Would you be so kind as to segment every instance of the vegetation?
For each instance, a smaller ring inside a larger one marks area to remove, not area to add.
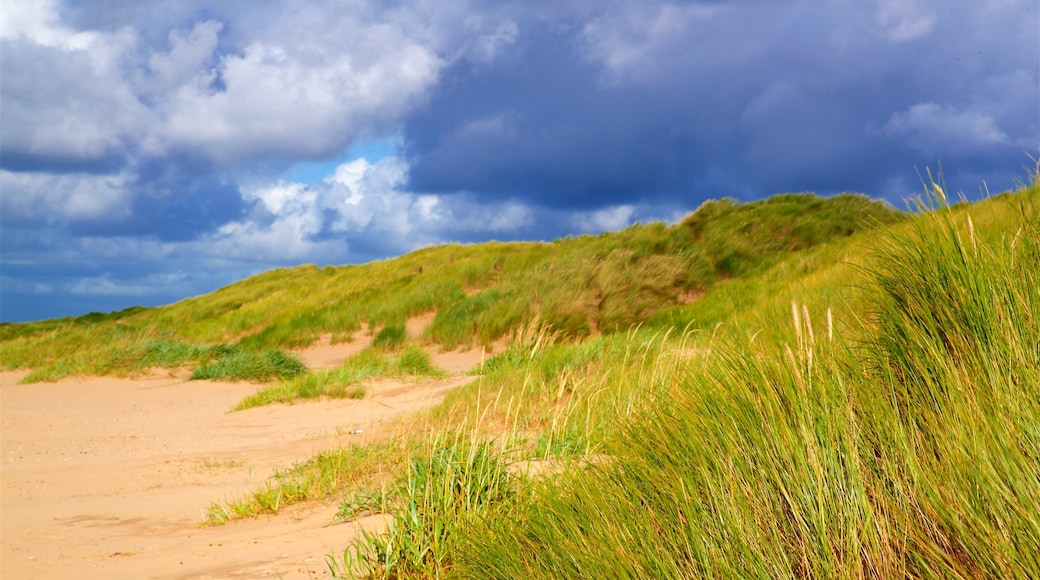
[[[547,433],[570,421],[585,456],[552,478],[521,478],[488,502],[457,502],[459,513],[428,508],[420,526],[437,532],[438,542],[405,535],[409,510],[399,506],[389,533],[366,537],[329,565],[336,574],[364,573],[384,577],[921,577],[1036,577],[1040,566],[1034,547],[1040,539],[1040,223],[1036,184],[1015,196],[991,200],[976,208],[940,206],[874,240],[866,264],[849,269],[861,289],[851,301],[862,314],[837,335],[825,277],[800,276],[801,290],[812,306],[796,302],[780,310],[764,295],[757,310],[761,332],[703,338],[696,331],[652,349],[646,330],[626,336],[627,354],[612,353],[605,340],[587,341],[561,354],[555,345],[511,352],[489,362],[489,376],[522,366],[524,404],[505,404],[515,416],[504,429],[516,437],[531,426],[516,409],[536,400],[555,423]],[[592,383],[587,396],[614,415],[603,422],[589,406],[544,404],[547,374],[568,385]],[[607,397],[595,376],[613,368],[635,385],[612,384]],[[421,549],[389,551],[402,546],[440,546],[437,554]],[[490,469],[474,466],[468,475],[478,479]],[[487,441],[474,433],[463,449]],[[777,285],[765,274],[753,286]],[[460,487],[440,493],[447,502]],[[497,455],[508,466],[517,456]],[[599,421],[616,429],[595,430]]]
[[[421,421],[409,420],[396,439],[332,450],[277,474],[254,493],[210,507],[211,523],[277,511],[300,500],[338,501],[337,522],[381,513],[390,522],[385,532],[369,532],[327,560],[332,575],[394,578],[785,577],[1040,578],[1040,185],[1039,173],[1027,187],[974,204],[949,204],[940,184],[931,184],[929,204],[906,216],[860,196],[782,195],[756,203],[710,202],[674,226],[652,224],[544,244],[445,246],[366,266],[278,270],[166,308],[0,328],[5,365],[71,373],[130,373],[154,366],[206,368],[239,353],[304,345],[327,333],[335,341],[380,328],[375,344],[335,369],[301,374],[263,388],[248,405],[320,396],[361,396],[367,378],[437,374],[422,346],[455,347],[508,337],[508,346],[485,361],[475,381],[454,391]],[[436,311],[424,337],[407,337],[406,318]]]
[[[379,534],[364,533],[364,539],[345,553],[344,569],[348,570],[358,564],[368,564],[377,574],[424,577],[439,577],[451,568],[458,545],[455,538],[461,530],[475,523],[474,517],[515,496],[518,479],[508,472],[506,463],[490,441],[475,441],[456,434],[453,440],[445,442],[434,436],[427,453],[409,462],[406,476],[396,492],[401,506],[395,513],[388,532]],[[338,570],[338,563],[332,558],[331,563],[334,571]]]
[[[213,503],[205,513],[207,523],[217,525],[239,518],[254,517],[268,513],[276,513],[284,507],[307,500],[326,497],[346,488],[357,488],[372,485],[384,479],[379,470],[381,464],[404,465],[407,448],[392,442],[387,442],[325,451],[304,462],[285,470],[278,471],[263,485],[252,493],[220,503]]]
[[[742,205],[728,200],[708,203],[678,225],[636,225],[616,233],[563,239],[550,243],[492,243],[466,246],[453,244],[420,250],[397,259],[358,266],[316,268],[311,266],[270,271],[208,294],[156,309],[135,308],[118,313],[0,326],[0,359],[6,369],[31,368],[38,371],[27,380],[50,380],[71,374],[139,374],[156,365],[141,353],[155,340],[202,350],[211,345],[231,346],[263,357],[264,350],[304,347],[329,334],[334,342],[346,341],[359,331],[380,329],[376,342],[383,348],[400,348],[405,342],[404,322],[410,317],[437,312],[425,338],[447,348],[476,343],[488,345],[538,318],[565,338],[623,331],[666,309],[688,302],[722,280],[759,273],[782,256],[844,239],[853,232],[901,220],[904,214],[861,196],[845,195],[826,199],[801,193]],[[160,365],[196,367],[212,361],[188,356],[161,361]]]
[[[202,379],[232,381],[245,380],[257,382],[263,382],[275,379],[291,379],[306,372],[306,367],[300,360],[277,349],[270,349],[258,353],[246,350],[234,351],[210,364],[197,368],[191,376],[192,381]]]
[[[241,401],[233,410],[240,410],[273,403],[289,403],[301,399],[312,399],[320,397],[361,399],[365,396],[364,380],[382,377],[393,377],[420,376],[440,378],[446,376],[445,372],[434,367],[428,353],[414,346],[409,346],[393,361],[379,350],[367,349],[351,357],[339,367],[294,375],[292,379],[261,389]]]
[[[391,349],[396,348],[402,345],[406,338],[406,329],[404,324],[398,324],[385,327],[377,333],[373,341],[373,346],[378,348]]]
[[[118,329],[110,335],[112,343],[92,349],[85,343],[71,356],[41,367],[26,376],[22,382],[53,381],[70,375],[85,374],[110,374],[122,376],[138,373],[151,368],[176,369],[186,366],[195,367],[191,380],[209,379],[213,380],[266,382],[275,379],[289,379],[306,371],[306,367],[297,358],[278,349],[259,351],[249,350],[237,345],[223,343],[198,345],[155,338],[155,333],[147,332],[128,335]]]

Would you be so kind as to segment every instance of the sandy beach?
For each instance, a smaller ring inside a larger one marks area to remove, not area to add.
[[[163,372],[136,379],[100,377],[66,379],[55,383],[17,384],[25,372],[4,372],[0,378],[0,539],[0,576],[7,578],[327,578],[326,554],[340,554],[362,527],[374,530],[386,524],[379,515],[350,523],[334,523],[336,502],[289,506],[279,514],[214,526],[204,526],[203,510],[212,503],[253,490],[271,475],[322,450],[387,436],[387,420],[428,409],[453,389],[473,379],[459,372],[480,363],[481,352],[436,354],[434,363],[457,373],[445,380],[421,382],[379,381],[369,386],[363,400],[330,400],[263,407],[232,413],[227,410],[258,386],[189,380]],[[299,354],[311,367],[336,365],[366,344],[360,341],[344,345],[320,345]]]

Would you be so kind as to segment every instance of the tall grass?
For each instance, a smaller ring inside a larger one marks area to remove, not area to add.
[[[406,338],[406,329],[404,324],[398,324],[385,327],[378,332],[374,338],[372,346],[377,348],[392,349],[400,347],[404,342]]]
[[[827,380],[841,370],[842,349],[831,344],[817,345],[806,338],[804,347],[765,353],[747,344],[744,348],[716,346],[710,358],[658,369],[645,386],[658,382],[657,393],[623,432],[604,446],[607,459],[567,473],[563,481],[547,483],[518,516],[510,519],[486,519],[467,535],[456,572],[462,577],[505,578],[650,577],[654,578],[723,577],[853,576],[860,567],[860,553],[869,547],[867,490],[846,452],[855,445],[856,427],[848,421],[851,408],[843,381]]]
[[[619,428],[599,434],[598,460],[574,464],[562,475],[456,520],[432,515],[415,526],[439,525],[452,543],[418,560],[383,558],[368,571],[383,577],[549,578],[610,577],[798,577],[1033,578],[1040,572],[1040,351],[1040,219],[1035,185],[1019,195],[973,208],[943,206],[918,217],[878,244],[864,271],[868,279],[858,300],[870,311],[843,323],[854,338],[835,333],[835,309],[793,305],[784,332],[778,323],[783,311],[759,311],[769,332],[705,341],[694,335],[655,351],[648,364],[626,367],[638,397],[597,397]],[[491,376],[524,367],[522,392],[538,392],[540,364],[548,371],[565,345],[554,345],[526,358],[522,349],[489,362]],[[618,363],[605,354],[602,343],[588,370]],[[1004,224],[998,230],[980,231],[981,222]],[[559,365],[546,375],[568,376]],[[432,567],[414,567],[415,561],[437,563]],[[994,222],[987,212],[1005,212]]]
[[[363,538],[345,550],[341,560],[329,559],[334,576],[351,573],[359,568],[368,570],[370,574],[389,578],[412,577],[442,578],[454,563],[458,534],[475,522],[475,518],[511,501],[518,490],[519,482],[509,471],[507,457],[490,442],[456,434],[445,438],[435,437],[429,442],[425,453],[411,461],[398,493],[400,504],[386,532],[378,533],[363,532]]]
[[[25,377],[22,382],[28,383],[46,380],[52,381],[74,374],[107,374],[119,376],[130,376],[147,372],[155,368],[172,370],[184,367],[195,367],[193,379],[218,378],[222,380],[242,380],[263,381],[294,376],[302,371],[304,365],[294,357],[276,349],[260,352],[250,351],[229,343],[193,344],[170,340],[157,333],[146,331],[123,331],[101,334],[108,341],[93,350],[83,349],[74,356],[40,367]]]
[[[887,411],[870,422],[865,441],[875,451],[876,470],[901,476],[893,481],[900,487],[879,498],[878,507],[905,534],[897,550],[911,575],[938,577],[986,575],[992,577],[1037,577],[1040,568],[1040,458],[1040,225],[1035,182],[1030,196],[1021,198],[1016,226],[998,236],[976,230],[971,212],[938,211],[927,226],[922,221],[910,234],[880,248],[876,279],[879,290],[873,315],[879,330],[872,344],[872,374],[884,388],[863,392],[864,400]],[[938,202],[946,201],[941,187],[933,185]]]

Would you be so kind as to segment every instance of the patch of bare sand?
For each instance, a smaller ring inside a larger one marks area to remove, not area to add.
[[[22,373],[1,373],[0,386],[0,578],[326,578],[325,554],[340,554],[362,527],[383,526],[382,518],[369,518],[357,523],[330,525],[336,506],[315,504],[289,508],[278,515],[213,527],[202,527],[202,511],[211,503],[256,489],[277,468],[284,468],[323,449],[379,437],[385,420],[429,408],[470,378],[457,376],[444,381],[412,383],[381,382],[372,386],[364,400],[338,400],[263,407],[230,414],[225,411],[257,386],[185,380],[177,377],[67,379],[57,383],[18,385]]]
[[[425,331],[433,322],[436,316],[436,312],[429,312],[418,316],[410,318],[406,321],[406,332],[409,337],[415,339],[420,338]]]
[[[340,366],[348,358],[371,346],[375,337],[363,332],[355,332],[350,342],[331,344],[331,334],[322,335],[317,344],[293,353],[310,369],[332,368]]]
[[[456,374],[479,370],[486,359],[490,357],[490,353],[486,352],[483,348],[478,348],[456,351],[430,352],[431,361],[435,367],[448,371],[450,373]]]

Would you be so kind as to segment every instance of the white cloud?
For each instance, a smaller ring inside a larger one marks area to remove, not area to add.
[[[268,262],[281,263],[312,261],[339,263],[352,260],[356,245],[363,245],[367,254],[381,257],[401,254],[427,245],[445,242],[458,233],[499,234],[516,233],[535,225],[535,212],[530,206],[512,201],[480,205],[462,195],[445,197],[405,190],[407,164],[397,157],[387,157],[375,162],[358,159],[339,165],[330,176],[310,185],[282,181],[246,191],[242,198],[254,208],[246,218],[226,224],[200,241],[188,243],[197,255],[247,260],[261,257]],[[605,229],[632,214],[631,208],[614,208],[590,214],[587,223],[594,228]]]
[[[60,4],[56,0],[6,1],[3,7],[3,17],[0,21],[0,39],[26,39],[43,46],[82,50],[95,43],[99,37],[91,32],[77,32],[61,24],[58,12]]]
[[[0,169],[0,189],[3,193],[0,200],[5,222],[39,222],[97,220],[118,222],[130,216],[129,201],[133,196],[128,186],[133,176],[125,172],[112,175],[100,175],[79,173],[57,174],[52,173],[14,172]]]
[[[4,153],[73,160],[101,160],[114,154],[160,156],[179,151],[206,158],[226,167],[284,160],[311,160],[337,154],[357,139],[369,139],[393,132],[400,117],[421,102],[447,62],[440,56],[444,42],[464,43],[461,38],[425,30],[409,13],[423,11],[410,4],[398,10],[374,10],[362,1],[351,9],[331,12],[327,6],[272,4],[261,19],[250,11],[216,10],[214,19],[196,21],[187,28],[170,29],[163,46],[148,46],[133,25],[113,30],[76,30],[63,20],[64,5],[54,1],[5,3],[0,35],[3,39]],[[473,31],[484,57],[492,58],[516,36],[508,22],[490,31]],[[461,22],[449,25],[462,31]]]
[[[219,35],[224,27],[222,23],[210,20],[195,24],[189,34],[179,30],[170,31],[168,39],[170,47],[169,52],[153,52],[148,59],[148,75],[139,74],[136,81],[141,91],[155,95],[163,95],[182,86],[203,80],[207,86],[213,77],[212,68],[214,64]]]
[[[310,254],[323,249],[311,239],[323,230],[323,218],[318,200],[318,192],[302,184],[279,182],[270,186],[246,191],[243,195],[244,200],[257,205],[249,219],[227,223],[205,238],[199,250],[205,254],[219,253],[226,256],[246,260],[260,258],[271,261],[280,261],[305,259]]]
[[[272,186],[248,191],[244,195],[245,200],[259,200],[268,212],[277,216],[286,213],[293,213],[296,208],[312,205],[316,197],[315,192],[307,190],[305,184],[280,182]],[[288,212],[284,211],[289,203],[293,207]]]
[[[349,196],[342,203],[349,205],[358,205],[366,197],[362,189],[363,181],[368,170],[371,166],[364,157],[359,159],[339,165],[336,169],[333,175],[324,180],[334,187],[337,185],[344,187],[349,192]],[[397,180],[395,177],[395,185]]]
[[[572,218],[572,222],[579,231],[594,233],[619,230],[631,224],[635,209],[634,205],[625,204],[588,212],[575,213]]]
[[[926,153],[953,152],[962,153],[982,150],[986,148],[1007,143],[1009,138],[999,127],[996,121],[991,115],[971,109],[940,105],[933,102],[917,103],[905,111],[894,113],[880,130],[882,134],[903,140],[914,148]]]
[[[226,224],[200,244],[200,251],[242,258],[261,256],[270,261],[318,260],[341,261],[347,259],[352,241],[363,239],[369,244],[384,248],[387,255],[410,250],[438,239],[433,232],[443,217],[439,210],[440,199],[435,196],[415,194],[402,190],[406,167],[398,158],[389,157],[374,163],[359,159],[342,164],[326,179],[309,185],[299,183],[281,182],[247,191],[243,199],[254,204],[254,210],[247,219]]]
[[[422,220],[428,222],[432,222],[442,220],[445,216],[441,213],[439,208],[440,204],[440,197],[433,195],[418,195],[414,202],[415,209]]]
[[[937,19],[935,13],[922,6],[918,0],[880,0],[875,15],[876,22],[882,29],[886,37],[893,42],[905,42],[919,39],[929,35],[934,29]]]
[[[500,23],[490,32],[480,33],[484,28],[486,19],[474,16],[467,19],[466,24],[466,29],[477,34],[476,38],[464,49],[465,54],[470,60],[482,64],[490,64],[500,56],[507,48],[515,43],[519,35],[519,28],[513,20],[507,20]]]
[[[531,208],[523,204],[514,202],[509,202],[488,207],[482,208],[478,215],[483,219],[469,225],[473,231],[483,231],[497,233],[518,231],[533,224],[534,216]]]
[[[204,151],[209,157],[227,163],[266,157],[307,158],[336,153],[353,140],[389,129],[398,117],[419,102],[427,89],[434,83],[444,62],[430,49],[385,26],[373,26],[354,41],[359,44],[369,43],[383,48],[372,61],[354,53],[351,47],[332,47],[324,51],[307,46],[252,42],[239,54],[224,55],[215,69],[200,69],[191,82],[184,83],[159,106],[166,121],[161,136],[173,146]]]
[[[684,52],[688,50],[688,41],[697,26],[711,21],[732,8],[722,5],[689,4],[685,5],[648,3],[644,4],[635,4],[625,10],[607,13],[585,25],[582,34],[588,55],[594,60],[602,63],[610,73],[616,77],[645,74],[648,63],[659,63],[676,56],[676,51]]]
[[[395,228],[403,231],[395,232],[400,236],[406,235],[410,229],[407,218],[414,196],[400,190],[405,180],[406,166],[399,159],[390,157],[373,164],[361,159],[340,165],[331,178],[324,181],[324,205],[338,217],[330,224],[330,229],[335,232],[357,235],[375,224],[377,229]]]
[[[53,11],[53,3],[41,4],[39,11],[18,16],[14,25],[5,24],[2,53],[4,74],[0,76],[4,116],[0,137],[5,154],[16,154],[55,159],[65,162],[98,161],[120,153],[124,146],[142,132],[148,132],[154,117],[123,79],[123,71],[136,48],[136,37],[130,30],[121,30],[113,33],[75,32],[60,25]],[[20,4],[16,13],[30,11]]]
[[[65,290],[73,295],[96,296],[146,296],[184,293],[190,290],[190,282],[187,276],[182,273],[159,273],[126,280],[114,280],[110,274],[94,277],[80,278],[66,285]]]

